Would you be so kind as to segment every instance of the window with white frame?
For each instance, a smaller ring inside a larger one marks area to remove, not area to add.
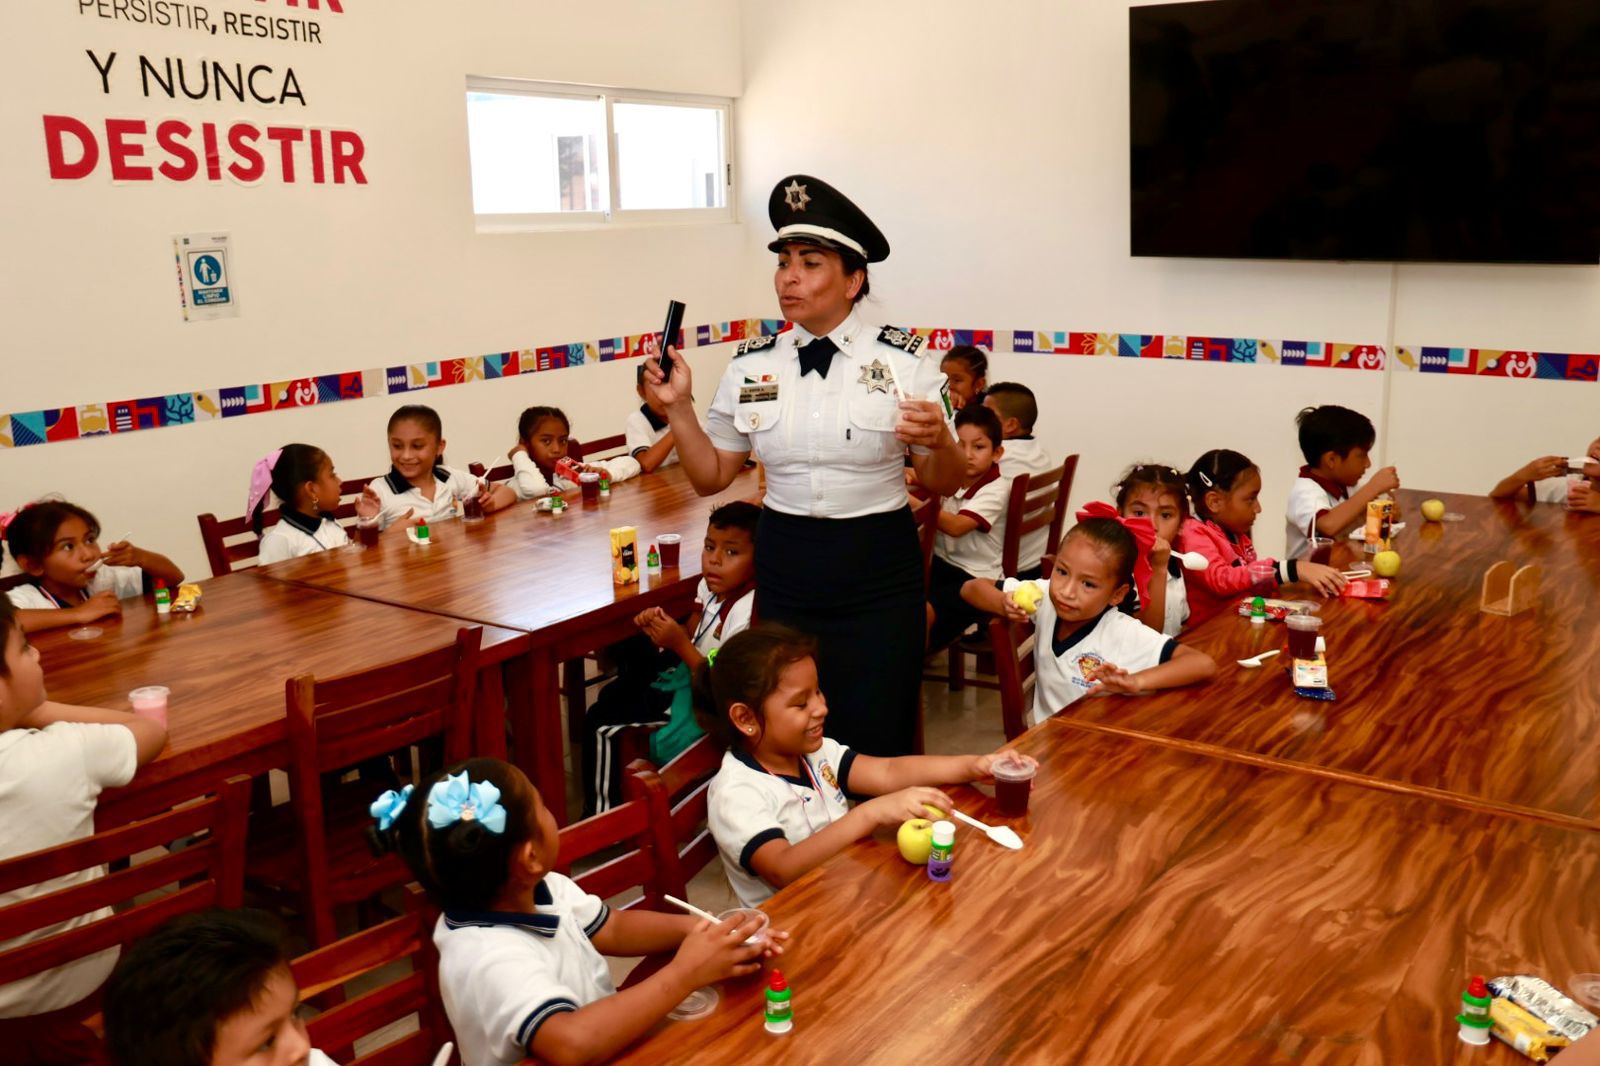
[[[732,101],[724,98],[678,96],[494,78],[469,78],[466,91],[473,206],[480,229],[554,228],[634,222],[643,223],[731,220],[733,196],[729,145]]]

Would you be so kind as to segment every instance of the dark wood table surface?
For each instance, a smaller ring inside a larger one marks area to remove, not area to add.
[[[1317,703],[1294,695],[1285,667],[1286,653],[1253,670],[1237,667],[1236,660],[1285,643],[1283,624],[1258,627],[1230,613],[1210,620],[1181,638],[1216,658],[1217,678],[1203,688],[1165,691],[1147,697],[1082,699],[1062,712],[1065,718],[1113,733],[1160,738],[1290,760],[1339,772],[1455,792],[1507,807],[1587,819],[1600,818],[1600,516],[1575,514],[1550,504],[1496,503],[1486,498],[1402,491],[1405,527],[1396,538],[1403,565],[1388,602],[1341,599],[1322,602],[1329,676],[1337,701]],[[1511,619],[1478,611],[1483,571],[1500,558],[1544,567],[1537,607]],[[1432,495],[1465,518],[1463,522],[1424,523],[1417,504]],[[1351,541],[1343,558],[1367,559]]]
[[[142,769],[129,787],[108,792],[102,801],[103,821],[114,820],[118,804],[142,806],[180,790],[198,777],[219,778],[235,773],[257,774],[286,765],[285,681],[304,674],[331,676],[373,667],[450,643],[463,622],[434,614],[399,610],[359,599],[236,574],[200,582],[204,595],[197,613],[158,615],[149,599],[126,603],[122,617],[93,623],[103,634],[93,640],[71,640],[67,626],[30,635],[31,641],[40,651],[51,700],[127,710],[130,690],[155,683],[169,687],[169,741],[161,757]],[[521,633],[485,627],[484,643],[504,644],[522,639]]]
[[[1469,1048],[1458,1041],[1453,1017],[1470,974],[1538,973],[1562,985],[1571,973],[1600,970],[1600,832],[1453,805],[1282,768],[1254,766],[1126,737],[1093,734],[1054,718],[1019,738],[1017,746],[1042,761],[1028,817],[1007,822],[975,788],[955,789],[964,811],[1019,830],[1027,846],[1007,852],[965,826],[957,834],[954,880],[941,886],[902,859],[886,833],[858,843],[776,895],[764,908],[794,939],[779,964],[793,987],[795,1031],[779,1038],[763,1031],[761,981],[725,983],[717,1013],[698,1022],[664,1022],[623,1058],[634,1062],[1067,1063],[1327,1063],[1508,1065],[1526,1061],[1506,1047]]]
[[[572,504],[559,519],[523,502],[474,524],[450,521],[431,527],[434,544],[419,547],[391,530],[373,550],[321,553],[256,569],[258,577],[521,631],[530,635],[526,671],[507,677],[508,710],[517,757],[561,822],[566,822],[558,664],[637,632],[631,619],[653,605],[686,610],[700,575],[700,546],[710,511],[719,503],[758,495],[756,471],[743,471],[728,489],[708,499],[698,496],[679,467],[673,466],[614,485],[610,499],[584,505],[575,491],[565,497]],[[663,532],[682,535],[680,566],[623,587],[613,584],[610,559],[610,528],[630,525],[637,528],[642,565],[647,545]]]

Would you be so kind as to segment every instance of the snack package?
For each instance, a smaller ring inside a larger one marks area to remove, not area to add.
[[[202,597],[202,591],[199,585],[190,583],[179,585],[178,593],[172,604],[172,610],[179,612],[191,613],[197,609]]]
[[[557,477],[576,483],[582,471],[582,465],[569,457],[564,456],[555,463],[554,470]]]
[[[1541,978],[1529,974],[1492,978],[1487,985],[1495,997],[1507,999],[1526,1010],[1568,1041],[1578,1041],[1600,1023],[1600,1019]]]
[[[1392,499],[1379,498],[1370,501],[1367,506],[1367,510],[1364,539],[1369,551],[1385,551],[1391,547],[1395,504]]]
[[[1537,1016],[1508,999],[1496,997],[1492,999],[1489,1010],[1492,1023],[1491,1034],[1531,1060],[1542,1063],[1550,1060],[1551,1052],[1569,1046],[1570,1040]]]
[[[631,526],[611,528],[610,535],[611,556],[614,584],[621,586],[637,583],[639,579],[639,561],[637,547],[637,529]]]
[[[1334,701],[1335,695],[1328,684],[1327,666],[1323,656],[1319,655],[1310,660],[1296,659],[1292,661],[1291,670],[1292,682],[1296,696],[1324,701]]]
[[[1344,597],[1371,599],[1387,599],[1393,583],[1387,578],[1359,578],[1348,581],[1340,595]]]
[[[1264,601],[1267,620],[1281,622],[1291,614],[1302,610],[1309,606],[1316,606],[1312,601],[1265,598]],[[1241,600],[1238,607],[1238,614],[1243,617],[1251,617],[1255,597],[1251,596]]]

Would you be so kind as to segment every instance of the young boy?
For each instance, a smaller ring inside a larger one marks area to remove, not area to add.
[[[1509,499],[1525,493],[1528,502],[1563,503],[1571,510],[1600,513],[1600,437],[1589,445],[1586,456],[1587,460],[1580,473],[1571,472],[1567,457],[1548,456],[1533,460],[1498,483],[1490,492],[1490,498]]]
[[[1286,558],[1295,559],[1306,554],[1311,536],[1337,538],[1365,519],[1367,504],[1380,495],[1397,490],[1401,485],[1394,466],[1379,469],[1361,488],[1355,488],[1371,464],[1369,452],[1376,439],[1373,424],[1359,412],[1333,405],[1304,408],[1296,418],[1299,442],[1305,462],[1290,490],[1286,513]]]
[[[957,638],[981,618],[981,612],[962,600],[961,589],[973,578],[1000,579],[1005,515],[1011,487],[997,464],[1003,453],[1000,419],[988,406],[970,405],[958,411],[954,420],[958,441],[967,459],[962,491],[941,501],[937,538],[928,585],[928,648],[940,648]]]
[[[663,765],[703,735],[692,709],[690,675],[716,647],[750,626],[754,607],[754,550],[760,507],[737,500],[717,507],[711,514],[702,549],[701,574],[694,610],[683,625],[657,606],[638,614],[634,620],[643,636],[619,646],[619,676],[604,687],[587,713],[584,750],[586,814],[604,810],[619,802],[622,761],[619,736],[627,729],[651,728],[649,758],[657,765]]]
[[[262,911],[215,909],[176,917],[130,948],[106,985],[104,1001],[105,1046],[112,1066],[321,1066],[332,1062],[310,1046],[303,1021],[298,1018],[299,992],[293,976],[282,926]]]
[[[1009,481],[1019,475],[1036,475],[1054,469],[1057,463],[1034,436],[1034,426],[1038,416],[1037,402],[1031,389],[1019,383],[1002,382],[990,386],[982,402],[1000,418],[1005,454],[1000,466],[1001,476]],[[1019,577],[1024,580],[1042,576],[1042,559],[1046,551],[1049,531],[1046,527],[1025,534],[1019,546]]]
[[[650,473],[663,466],[678,463],[673,434],[660,405],[647,396],[643,387],[645,366],[641,363],[636,372],[636,390],[642,402],[640,407],[629,415],[625,423],[626,445],[628,454],[637,460],[643,473]]]

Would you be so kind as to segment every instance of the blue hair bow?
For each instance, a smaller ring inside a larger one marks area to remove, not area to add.
[[[491,781],[470,782],[466,772],[445,777],[431,788],[428,798],[427,816],[429,824],[435,829],[443,829],[460,821],[476,821],[490,832],[497,834],[504,833],[507,813],[499,802],[501,791]]]
[[[408,784],[398,792],[391,790],[386,791],[370,805],[369,812],[378,822],[379,831],[384,832],[388,831],[406,807],[414,790],[412,785]]]

